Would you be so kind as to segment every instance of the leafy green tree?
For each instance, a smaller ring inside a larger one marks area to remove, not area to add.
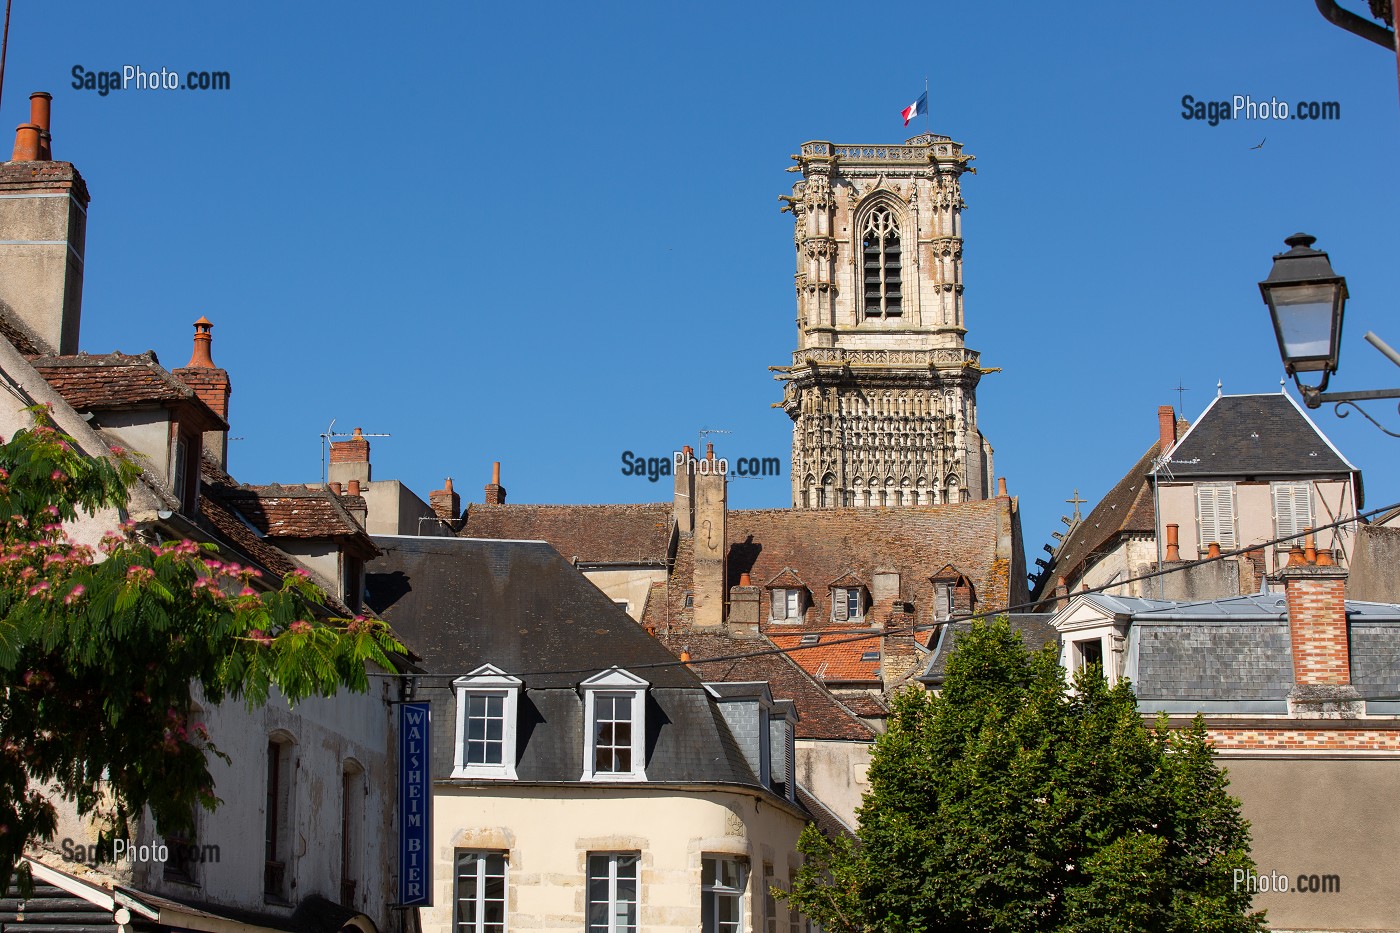
[[[1263,929],[1262,913],[1249,913],[1250,894],[1233,884],[1235,868],[1251,868],[1248,827],[1213,758],[1200,717],[1188,730],[1169,731],[1162,720],[1151,730],[1143,724],[1129,683],[1109,687],[1096,671],[1079,677],[1070,692],[1052,648],[1031,654],[1004,620],[973,626],[950,658],[943,691],[937,696],[910,689],[893,698],[888,731],[876,743],[869,772],[870,788],[859,810],[858,841],[825,838],[810,825],[799,843],[806,860],[787,895],[792,905],[831,933],[939,933],[943,931],[1105,933],[1240,933]]]
[[[140,470],[123,457],[94,458],[79,451],[73,439],[57,431],[39,408],[35,426],[0,444],[0,832],[0,891],[4,890],[26,846],[52,837],[56,827],[55,794],[73,801],[79,814],[100,817],[107,840],[126,833],[129,820],[149,806],[161,833],[192,829],[195,808],[216,806],[208,756],[228,759],[213,746],[202,724],[187,719],[196,687],[211,703],[241,698],[251,707],[264,703],[274,687],[290,701],[368,688],[367,663],[391,666],[390,655],[402,650],[384,624],[371,619],[325,620],[321,593],[302,573],[289,574],[277,588],[254,588],[257,570],[218,560],[213,546],[186,541],[155,542],[141,538],[129,522],[105,536],[98,552],[74,542],[68,532],[80,515],[117,514]]]

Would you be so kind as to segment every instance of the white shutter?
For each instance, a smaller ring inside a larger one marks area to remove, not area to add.
[[[1273,498],[1276,522],[1276,537],[1283,538],[1299,534],[1312,526],[1311,491],[1309,483],[1279,483],[1272,486]],[[1303,546],[1301,538],[1290,541],[1281,541],[1279,547],[1287,549],[1294,545]]]
[[[1204,485],[1197,487],[1198,523],[1200,534],[1200,546],[1203,551],[1211,543],[1217,543],[1227,551],[1236,547],[1233,485]]]
[[[848,609],[847,596],[848,590],[838,588],[833,590],[833,603],[834,617],[835,621],[847,621],[849,617]]]
[[[786,604],[785,591],[781,589],[775,589],[771,591],[771,618],[776,619],[782,619],[786,618]]]
[[[785,590],[787,603],[787,618],[796,618],[801,615],[800,596],[800,591],[795,588]]]

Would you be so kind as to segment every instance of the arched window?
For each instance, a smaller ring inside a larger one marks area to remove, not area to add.
[[[869,319],[884,319],[902,316],[902,290],[900,237],[897,219],[888,207],[877,207],[868,214],[862,229],[864,316]]]

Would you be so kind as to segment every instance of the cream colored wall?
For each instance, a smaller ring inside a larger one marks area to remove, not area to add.
[[[650,568],[636,567],[616,570],[586,570],[583,575],[613,600],[626,600],[628,614],[635,620],[640,621],[645,607],[648,595],[653,584],[666,581],[666,571],[664,567]]]
[[[1276,535],[1270,482],[1235,483],[1236,529],[1239,547],[1247,547],[1274,539]],[[1178,523],[1181,558],[1193,561],[1204,555],[1197,528],[1195,484],[1164,484],[1160,488],[1161,526]],[[1355,515],[1349,483],[1339,480],[1313,481],[1312,510],[1315,524],[1328,524]],[[1320,533],[1317,543],[1320,548],[1342,549],[1349,566],[1354,535],[1349,529],[1341,528]],[[1280,558],[1273,547],[1267,551],[1267,567],[1272,571],[1279,565]]]
[[[422,933],[452,933],[455,849],[507,851],[507,905],[509,929],[576,933],[585,927],[586,863],[588,853],[633,852],[640,853],[639,928],[650,933],[692,933],[700,927],[702,856],[714,854],[747,858],[750,869],[744,903],[745,931],[764,931],[762,873],[764,862],[773,865],[775,886],[786,888],[796,859],[796,842],[804,823],[797,811],[756,793],[706,788],[684,790],[638,785],[601,786],[576,784],[547,787],[511,784],[487,788],[439,782],[434,789],[433,846],[433,906],[421,910]],[[788,914],[778,902],[779,929],[787,929]]]
[[[864,742],[799,739],[795,742],[796,771],[798,783],[853,829],[857,824],[855,812],[869,786],[867,776],[873,744]]]

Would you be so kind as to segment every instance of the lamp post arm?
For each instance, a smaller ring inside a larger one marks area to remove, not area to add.
[[[1341,7],[1333,0],[1315,0],[1317,8],[1324,18],[1335,25],[1363,38],[1367,39],[1391,51],[1396,51],[1395,34],[1390,30],[1369,21]]]
[[[1400,367],[1400,353],[1390,346],[1373,332],[1367,332],[1363,338],[1384,355],[1393,363]]]

